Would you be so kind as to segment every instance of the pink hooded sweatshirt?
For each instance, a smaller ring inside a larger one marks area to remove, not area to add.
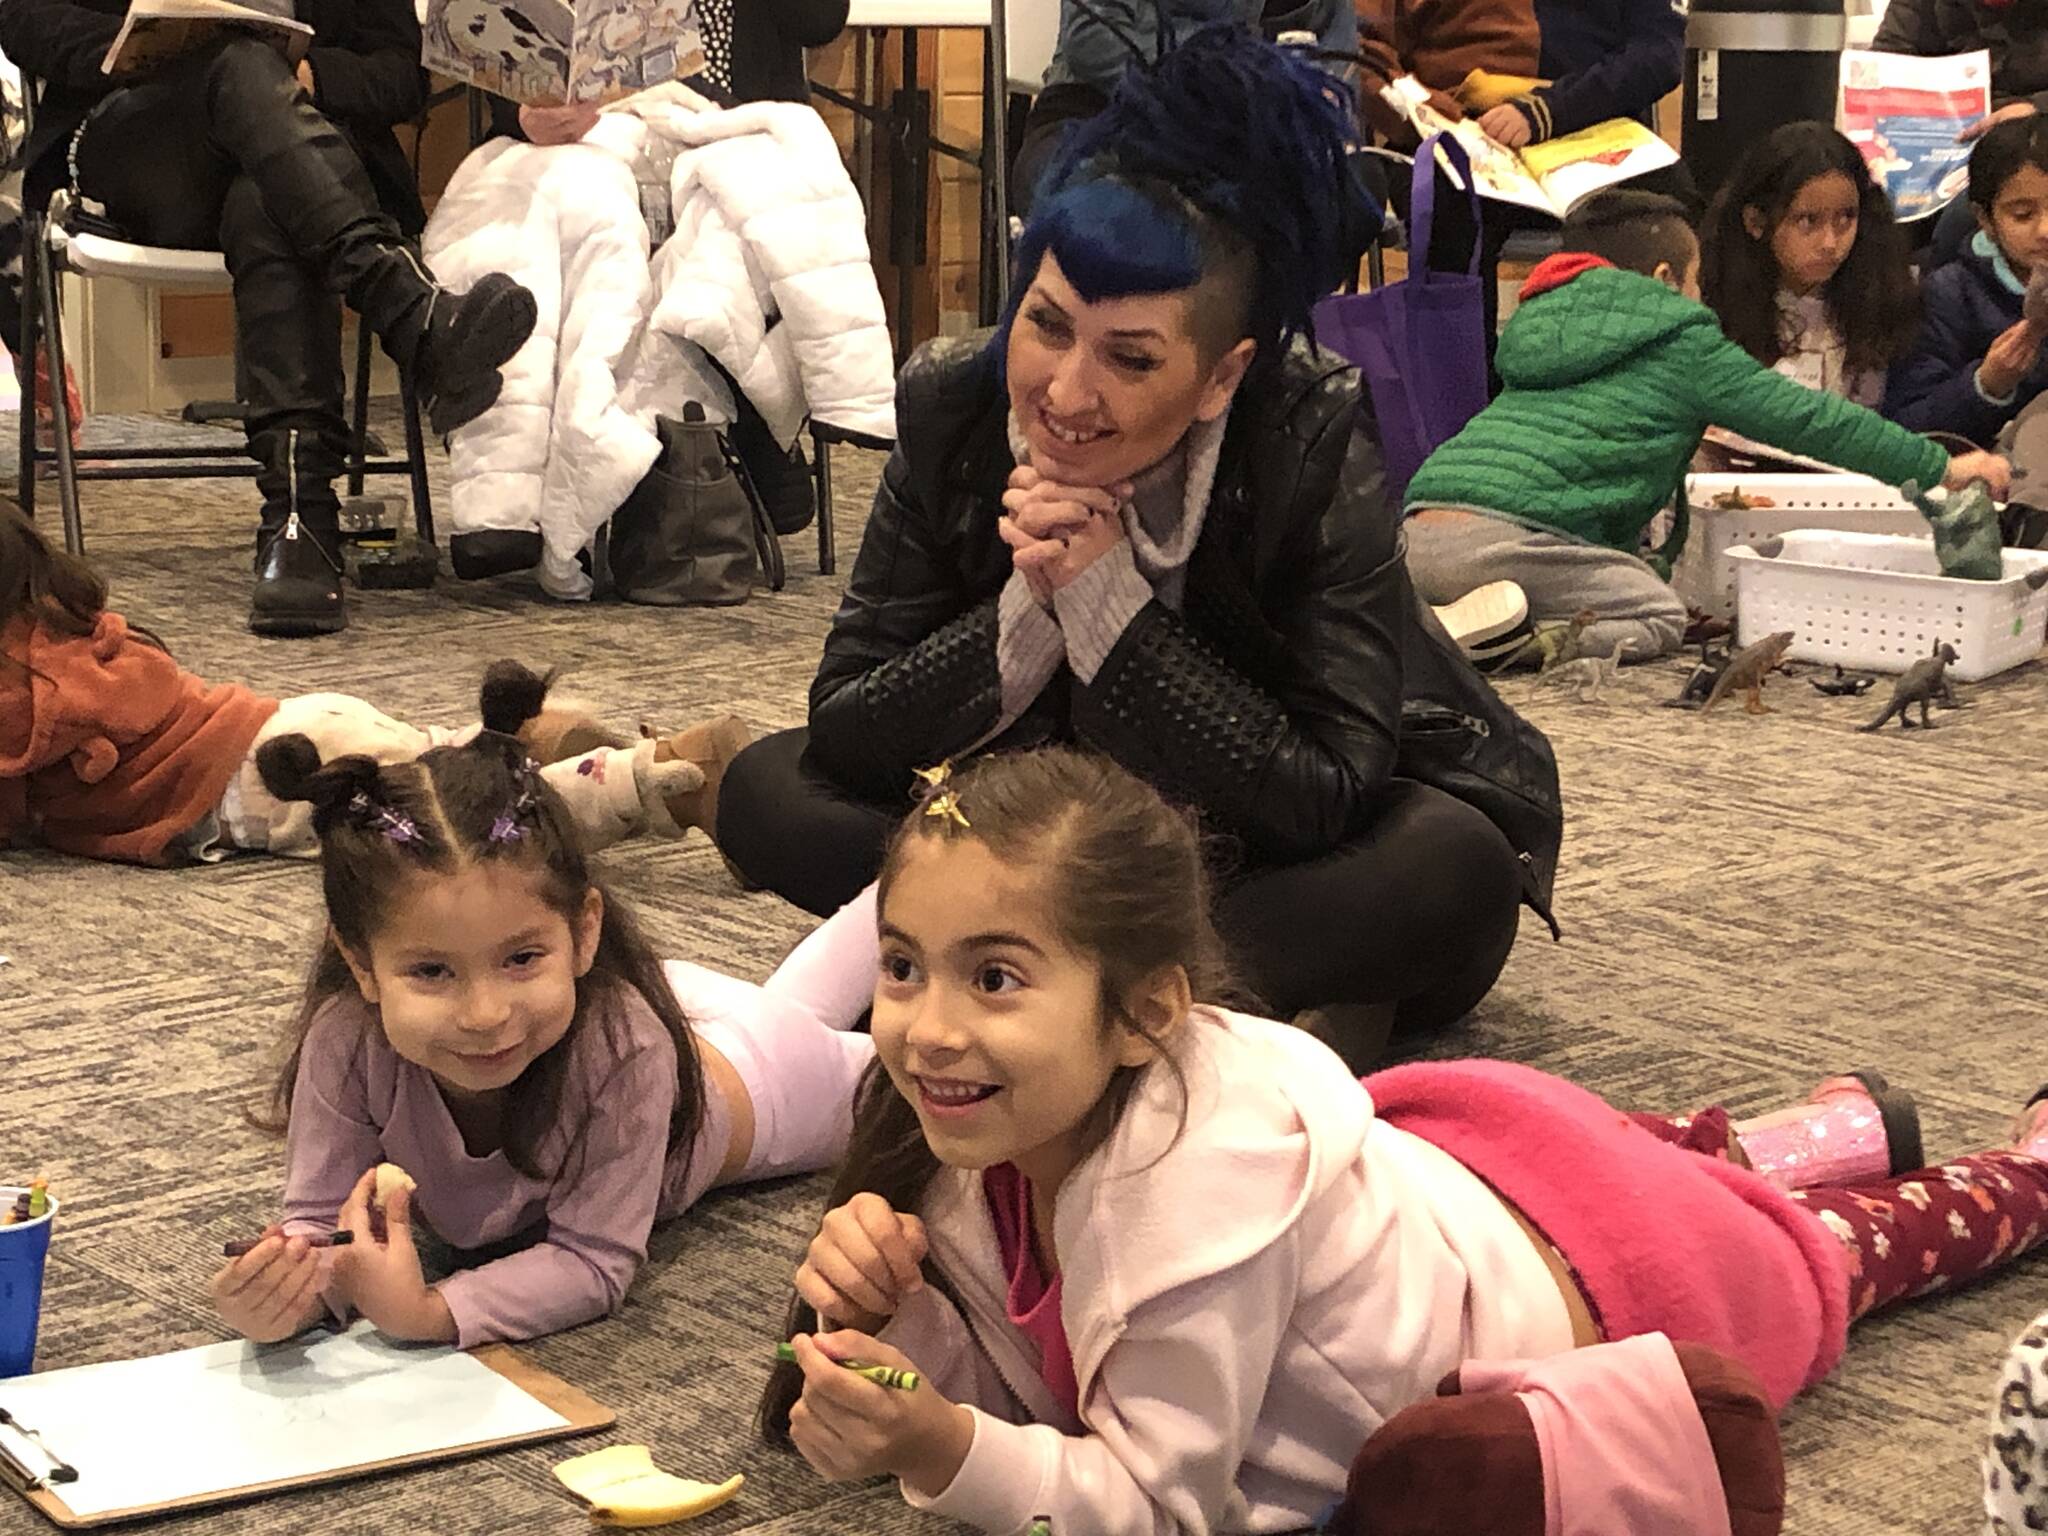
[[[1007,1281],[979,1171],[942,1168],[919,1208],[944,1285],[920,1288],[882,1331],[948,1397],[973,1409],[975,1434],[962,1469],[937,1498],[909,1501],[992,1532],[1020,1532],[1040,1513],[1058,1530],[1105,1535],[1290,1531],[1312,1524],[1342,1496],[1353,1456],[1379,1426],[1468,1359],[1538,1357],[1570,1348],[1571,1330],[1561,1295],[1539,1252],[1496,1195],[1447,1153],[1376,1118],[1371,1097],[1327,1049],[1293,1026],[1198,1008],[1174,1051],[1188,1098],[1163,1062],[1144,1068],[1111,1134],[1059,1187],[1054,1221],[1064,1323],[1079,1389],[1079,1420],[1062,1411],[1040,1377],[1034,1346],[1006,1317]]]

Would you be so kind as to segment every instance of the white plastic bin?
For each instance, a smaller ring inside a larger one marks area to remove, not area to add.
[[[1924,534],[1929,528],[1921,512],[1891,487],[1862,476],[1840,473],[1722,474],[1692,474],[1687,482],[1692,531],[1673,571],[1672,586],[1684,602],[1718,618],[1736,617],[1736,566],[1727,558],[1730,548],[1800,529],[1824,528],[1867,533]],[[1772,502],[1772,506],[1726,511],[1713,505],[1714,497],[1733,491]]]
[[[1943,641],[1955,647],[1959,658],[1951,670],[1960,681],[1975,681],[2018,666],[2039,654],[2048,635],[2048,551],[2004,550],[2004,578],[1993,583],[1941,576],[1931,537],[1908,537],[1801,528],[1764,541],[1761,548],[1738,547],[1727,554],[1738,573],[1738,641],[1745,646],[1779,630],[1795,633],[1789,657],[1899,674]]]

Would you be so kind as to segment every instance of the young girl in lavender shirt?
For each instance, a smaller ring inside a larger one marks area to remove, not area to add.
[[[1559,1078],[1499,1061],[1421,1062],[1358,1079],[1304,1030],[1192,1002],[1219,994],[1196,833],[1154,791],[1105,759],[1052,750],[978,759],[897,830],[880,873],[874,1068],[861,1088],[848,1158],[795,1281],[794,1363],[775,1368],[763,1422],[831,1480],[895,1475],[910,1503],[991,1532],[1019,1532],[1036,1518],[1093,1536],[1274,1532],[1309,1526],[1345,1493],[1348,1464],[1378,1427],[1468,1361],[1524,1359],[1657,1331],[1734,1356],[1780,1405],[1833,1368],[1853,1317],[2007,1263],[2042,1238],[2048,1205],[2048,1103],[2030,1103],[2002,1146],[1923,1171],[1909,1103],[1873,1078],[1831,1078],[1793,1110],[1735,1125],[1717,1108],[1678,1122],[1623,1114]],[[914,1390],[889,1389],[840,1367],[851,1358],[919,1372]]]
[[[256,760],[268,788],[282,800],[313,802],[329,923],[276,1097],[288,1138],[283,1214],[253,1250],[213,1276],[212,1295],[226,1323],[259,1343],[289,1337],[325,1316],[362,1316],[393,1337],[472,1344],[549,1334],[616,1309],[645,1256],[653,1222],[680,1214],[712,1186],[824,1167],[845,1150],[852,1089],[873,1051],[867,1036],[827,1028],[817,1009],[843,1014],[805,945],[761,989],[679,962],[659,963],[630,913],[593,878],[567,809],[512,735],[540,709],[544,688],[529,672],[494,668],[482,691],[483,731],[469,745],[437,748],[396,767],[348,756],[322,765],[309,738],[285,735],[263,745]],[[430,1285],[414,1244],[416,1213],[452,1248],[499,1255]],[[410,1172],[418,1189],[392,1195],[372,1230],[375,1166],[387,1160]],[[313,1248],[307,1237],[338,1227],[353,1235],[350,1246]]]

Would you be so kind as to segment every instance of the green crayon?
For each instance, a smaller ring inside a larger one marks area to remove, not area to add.
[[[837,1363],[866,1379],[884,1387],[907,1391],[916,1391],[921,1379],[917,1372],[851,1360]],[[795,1364],[797,1358],[793,1345],[787,1341],[776,1344],[775,1351],[778,1360]]]

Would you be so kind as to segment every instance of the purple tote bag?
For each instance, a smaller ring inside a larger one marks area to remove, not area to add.
[[[1411,478],[1431,452],[1456,433],[1489,401],[1478,235],[1465,273],[1441,273],[1428,268],[1436,186],[1435,154],[1439,147],[1466,185],[1475,233],[1480,221],[1479,199],[1465,150],[1454,138],[1439,133],[1425,141],[1415,158],[1411,184],[1408,276],[1366,293],[1331,295],[1316,304],[1313,315],[1317,341],[1358,367],[1373,402],[1385,463],[1388,498],[1398,505]]]

